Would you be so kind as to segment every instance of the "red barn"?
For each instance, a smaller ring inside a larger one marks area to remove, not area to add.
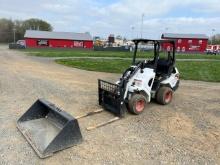
[[[206,35],[202,34],[179,34],[169,33],[165,33],[160,37],[163,39],[175,39],[176,41],[176,51],[179,52],[191,52],[204,53],[206,49],[208,41],[208,37]],[[165,49],[170,49],[170,45],[164,44],[163,47]]]
[[[24,37],[24,39],[25,37],[26,47],[31,48],[43,48],[47,47],[54,48],[89,48],[89,49],[93,48],[93,41],[91,35],[88,33],[83,33],[63,32],[56,32],[42,31],[30,30],[26,30]]]

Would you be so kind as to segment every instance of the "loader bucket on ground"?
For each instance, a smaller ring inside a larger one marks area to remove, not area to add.
[[[117,116],[120,117],[124,117],[125,112],[126,110],[126,106],[123,100],[123,95],[120,89],[119,85],[115,84],[102,80],[99,79],[98,82],[98,89],[99,101],[99,105],[103,106],[105,110],[107,110],[111,112]]]
[[[17,122],[17,126],[27,140],[39,156],[40,158],[44,158],[50,156],[55,152],[72,146],[82,142],[82,137],[79,125],[77,120],[67,113],[63,111],[57,107],[53,104],[43,99],[39,99],[25,112]]]

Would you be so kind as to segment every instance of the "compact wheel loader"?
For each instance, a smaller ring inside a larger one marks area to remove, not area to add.
[[[103,106],[107,110],[122,118],[127,110],[134,114],[138,115],[143,112],[149,102],[154,99],[160,104],[164,105],[169,104],[172,100],[173,96],[173,92],[178,88],[179,84],[179,74],[178,70],[175,66],[175,41],[171,40],[155,40],[141,39],[133,40],[135,46],[133,58],[132,65],[124,71],[119,81],[115,84],[102,80],[98,80],[99,105]],[[153,45],[153,50],[154,58],[151,60],[136,61],[136,56],[140,44],[142,47],[146,46]],[[161,52],[163,46],[167,45],[171,49],[166,52],[166,56],[161,57]]]
[[[103,80],[98,80],[98,102],[104,109],[113,113],[116,117],[106,122],[98,124],[92,127],[88,127],[87,130],[91,130],[105,125],[120,119],[122,117],[124,117],[127,110],[137,115],[143,112],[149,102],[154,99],[159,103],[164,105],[170,103],[172,99],[174,91],[178,88],[179,82],[179,73],[175,65],[175,42],[171,40],[158,40],[139,39],[134,40],[135,48],[133,58],[132,65],[124,71],[119,81],[114,84]],[[38,99],[20,118],[17,122],[17,127],[21,132],[36,152],[40,158],[44,158],[50,156],[55,152],[71,147],[82,142],[83,140],[78,122],[78,119],[102,112],[103,109],[96,110],[80,116],[74,117],[57,107],[53,104],[43,99]],[[137,52],[140,44],[149,46],[149,44],[153,44],[153,50],[154,58],[150,60],[136,61]],[[171,49],[167,53],[165,58],[161,56],[161,45],[165,44],[168,44]]]

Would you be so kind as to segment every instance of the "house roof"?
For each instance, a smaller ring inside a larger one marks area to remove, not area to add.
[[[54,32],[44,31],[30,30],[26,30],[24,37],[25,38],[30,38],[47,39],[58,39],[75,40],[92,40],[92,36],[88,33],[82,33],[66,32]]]
[[[204,34],[184,34],[170,33],[164,33],[163,35],[162,33],[162,38],[176,38],[176,39],[180,38],[184,38],[195,39],[193,38],[198,39],[209,39],[207,38],[209,37]]]

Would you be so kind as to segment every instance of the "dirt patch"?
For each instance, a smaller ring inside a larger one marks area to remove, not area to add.
[[[167,132],[173,136],[179,137],[183,137],[187,138],[191,136],[192,134],[194,125],[192,120],[188,117],[182,113],[175,113],[175,115],[171,117],[166,118],[168,119],[163,120],[161,124],[162,128],[166,130]]]

